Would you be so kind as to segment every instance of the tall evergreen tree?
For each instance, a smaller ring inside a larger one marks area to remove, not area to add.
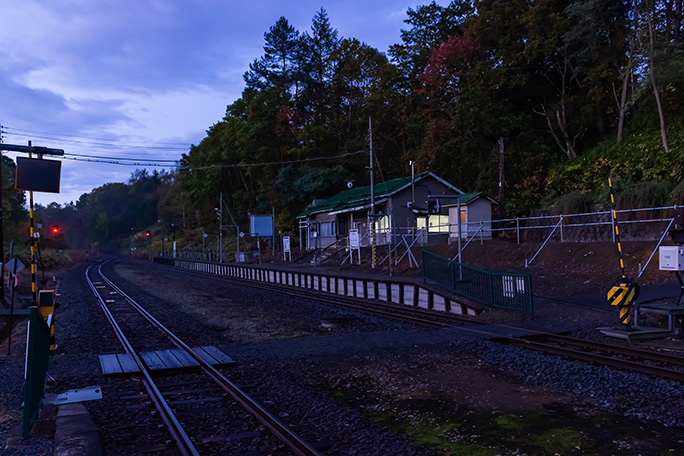
[[[250,64],[250,69],[244,76],[248,89],[253,90],[275,89],[282,94],[289,93],[297,97],[299,88],[298,74],[299,70],[299,59],[301,47],[301,40],[298,31],[289,23],[285,17],[280,17],[264,36],[265,41],[264,48],[264,56]]]

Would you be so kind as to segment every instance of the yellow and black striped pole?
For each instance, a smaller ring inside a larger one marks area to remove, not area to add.
[[[32,292],[32,306],[38,306],[37,291],[36,266],[36,252],[37,248],[36,241],[37,230],[35,228],[35,220],[33,206],[33,191],[30,191],[30,229],[31,241],[30,245],[31,261]]]
[[[612,218],[613,220],[615,237],[617,242],[619,257],[620,266],[622,278],[626,278],[624,267],[624,263],[623,256],[619,234],[615,204],[614,196],[612,186],[612,182],[609,176],[608,181],[609,185],[611,202],[612,212]]]
[[[638,284],[627,278],[625,272],[623,254],[619,235],[619,231],[615,206],[615,201],[612,186],[612,182],[609,176],[608,182],[609,184],[612,212],[612,216],[614,227],[615,238],[617,243],[619,256],[621,274],[622,278],[617,281],[607,293],[607,300],[610,305],[618,306],[619,312],[619,322],[629,329],[632,316],[632,308],[634,303],[638,297],[640,292]]]
[[[29,193],[29,203],[30,225],[30,232],[31,240],[30,244],[31,262],[32,292],[32,306],[38,306],[37,278],[36,273],[36,267],[37,249],[36,240],[37,232],[35,228],[35,222],[33,202],[33,192],[32,189]],[[29,151],[29,158],[32,158],[32,153]],[[31,141],[29,141],[29,148],[31,145]]]

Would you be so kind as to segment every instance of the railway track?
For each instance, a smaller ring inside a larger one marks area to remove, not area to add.
[[[235,441],[240,453],[244,453],[244,448],[271,453],[273,448],[277,448],[277,454],[293,454],[303,456],[320,456],[319,452],[219,371],[105,276],[100,263],[86,268],[86,279],[126,353],[133,361],[138,370],[145,390],[143,394],[151,402],[171,437],[179,454],[184,455],[197,455],[205,453],[216,453],[218,445],[221,453],[230,454],[239,452],[231,447]],[[177,373],[165,376],[161,384],[141,354],[142,349],[163,347],[169,341],[199,365],[200,373]],[[256,420],[246,429],[244,411]],[[269,439],[276,439],[278,443],[269,443],[266,436],[262,435],[261,428],[268,429]],[[168,455],[163,444],[159,444],[155,450]],[[231,412],[225,410],[232,404],[240,405]],[[232,424],[232,429],[225,429],[228,423]],[[140,395],[131,394],[130,400]]]
[[[673,354],[570,337],[544,331],[510,325],[490,325],[475,318],[386,302],[382,301],[369,300],[270,283],[257,282],[238,278],[212,275],[183,269],[181,273],[211,278],[263,290],[274,291],[298,298],[312,300],[324,305],[328,305],[382,318],[389,318],[407,323],[436,328],[449,328],[462,333],[485,338],[501,343],[533,350],[548,354],[680,382],[684,382],[684,357]]]

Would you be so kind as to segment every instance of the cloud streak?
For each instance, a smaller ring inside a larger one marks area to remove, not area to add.
[[[263,54],[264,33],[283,15],[301,32],[310,30],[312,16],[322,7],[327,10],[331,23],[342,36],[357,38],[385,52],[390,44],[398,42],[404,16],[398,13],[416,5],[399,5],[395,0],[382,0],[375,2],[306,0],[295,2],[260,0],[248,2],[230,2],[223,0],[50,0],[3,0],[0,4],[0,15],[3,19],[0,36],[0,124],[10,127],[8,131],[24,130],[109,139],[113,144],[170,142],[187,147],[202,140],[207,129],[223,117],[227,105],[239,97],[244,87],[242,76],[251,61]],[[67,202],[107,182],[125,181],[134,169],[109,165],[97,165],[64,161],[62,193],[39,198]],[[36,139],[33,144],[64,148],[72,152],[110,153],[117,148],[104,150],[62,141]],[[120,153],[130,156],[180,158],[180,151],[138,150],[122,147]],[[31,136],[7,133],[6,142],[24,143]]]

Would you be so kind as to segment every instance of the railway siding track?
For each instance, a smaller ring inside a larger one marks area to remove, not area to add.
[[[280,283],[226,275],[215,275],[211,272],[199,272],[184,268],[176,268],[186,274],[209,277],[254,288],[278,292],[291,296],[315,301],[321,304],[333,306],[382,318],[389,318],[407,323],[437,328],[451,328],[456,331],[478,337],[484,337],[493,341],[537,351],[548,354],[596,364],[680,382],[684,381],[684,357],[667,353],[570,337],[541,330],[509,325],[490,325],[476,317],[456,314],[422,307],[404,305],[385,300],[362,298],[339,293],[332,293],[289,285],[289,279]]]
[[[254,400],[220,372],[167,328],[103,274],[101,264],[90,266],[85,273],[87,281],[125,350],[128,357],[135,363],[145,387],[145,394],[154,405],[164,424],[168,429],[180,455],[199,455],[197,444],[211,445],[218,443],[224,445],[228,442],[233,441],[261,439],[262,434],[259,428],[247,431],[239,424],[239,430],[226,432],[217,424],[209,425],[211,414],[209,404],[232,402],[239,404],[242,411],[237,417],[246,410],[259,423],[259,427],[265,429],[283,445],[287,446],[293,454],[305,456],[321,455],[320,453],[269,412],[266,408]],[[111,308],[123,309],[122,307],[132,308],[169,340],[177,347],[182,350],[199,365],[205,382],[210,379],[211,387],[204,386],[198,387],[198,374],[186,374],[176,375],[162,388],[156,383],[151,370],[139,352],[139,348],[150,343],[157,346],[162,343],[155,338],[150,342],[150,328],[133,330],[146,336],[142,341],[132,343],[121,326],[132,328],[130,311],[122,318],[117,319]],[[190,438],[176,412],[185,417],[185,422],[192,421],[197,435]],[[216,417],[219,422],[226,417],[221,415]],[[235,422],[238,418],[228,420]]]

